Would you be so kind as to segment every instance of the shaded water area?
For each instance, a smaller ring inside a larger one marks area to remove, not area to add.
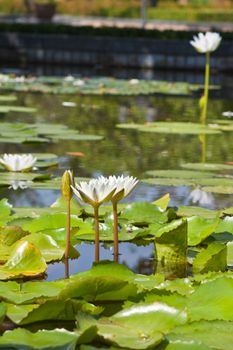
[[[204,148],[199,135],[186,135],[143,133],[133,130],[116,129],[116,124],[130,122],[141,123],[159,121],[176,121],[199,122],[199,109],[198,104],[199,96],[188,97],[152,96],[121,97],[117,96],[93,96],[53,95],[26,93],[18,93],[17,105],[37,108],[37,112],[32,115],[9,113],[1,116],[2,121],[22,122],[59,123],[65,124],[72,129],[76,129],[83,133],[102,135],[105,139],[95,142],[59,141],[53,144],[1,144],[1,153],[51,152],[59,155],[59,168],[53,170],[54,174],[60,175],[68,168],[74,169],[75,176],[96,177],[100,175],[123,174],[133,175],[141,179],[145,176],[145,171],[160,169],[178,169],[182,163],[200,162],[204,159],[208,162],[216,163],[233,162],[233,155],[232,132],[215,135],[206,135]],[[151,186],[141,183],[126,200],[127,202],[136,201],[153,201],[169,192],[171,196],[171,206],[188,205],[193,205],[189,195],[193,188],[184,186],[177,187],[169,186]],[[154,245],[150,243],[146,246],[138,246],[132,243],[120,243],[120,262],[124,263],[135,272],[150,274],[155,270]],[[41,207],[50,206],[60,195],[59,191],[53,190],[40,190],[30,189],[13,191],[8,189],[0,189],[1,198],[7,197],[14,206],[22,206]],[[221,118],[222,112],[233,110],[233,102],[223,91],[212,94],[209,102],[208,115],[208,122],[213,124],[215,119]],[[70,274],[89,269],[93,263],[94,253],[94,245],[83,243],[76,247],[81,254],[80,258],[70,263]],[[228,195],[213,194],[209,208],[214,209],[232,206],[232,197]],[[50,264],[48,271],[48,280],[64,277],[65,266],[61,263]],[[101,248],[101,259],[113,259],[112,244],[103,244]],[[81,152],[85,155],[81,157],[67,155],[67,152]],[[72,102],[76,105],[72,107],[64,107],[63,102]]]

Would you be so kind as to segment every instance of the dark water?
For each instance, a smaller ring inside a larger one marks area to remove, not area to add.
[[[203,150],[198,136],[186,135],[151,134],[141,133],[131,130],[118,130],[115,125],[122,122],[181,121],[199,122],[198,97],[168,97],[154,96],[120,97],[102,96],[48,95],[24,93],[19,93],[17,105],[37,107],[37,112],[32,115],[17,114],[13,113],[1,116],[2,121],[14,121],[49,123],[63,123],[73,129],[77,129],[84,133],[103,135],[105,140],[94,142],[61,141],[55,144],[22,145],[6,144],[0,144],[0,153],[29,152],[51,152],[59,155],[59,168],[55,172],[60,175],[65,169],[72,168],[77,176],[95,177],[99,175],[122,174],[127,174],[142,178],[147,170],[160,169],[178,169],[182,163],[191,162],[200,162],[203,158]],[[183,187],[149,186],[141,183],[126,201],[152,201],[169,192],[171,196],[171,206],[192,205],[189,195],[193,188]],[[59,191],[49,190],[18,190],[0,189],[0,198],[7,197],[14,206],[23,206],[42,207],[51,205],[59,195]],[[151,273],[154,268],[153,258],[154,254],[153,243],[145,247],[139,247],[130,243],[120,244],[120,262],[126,263],[132,270],[144,273]],[[207,162],[221,163],[233,160],[233,145],[232,138],[233,134],[229,132],[222,135],[207,135],[205,157]],[[211,97],[209,102],[208,117],[209,122],[221,117],[223,111],[233,110],[233,101],[224,90],[219,94]],[[84,243],[77,247],[81,254],[79,260],[70,262],[70,273],[89,269],[93,262],[94,246]],[[233,205],[232,196],[222,195],[213,195],[209,207],[213,209]],[[48,270],[49,280],[64,276],[64,267],[62,263],[50,265]],[[106,246],[101,249],[101,259],[112,259],[112,246]],[[85,157],[76,157],[68,156],[65,152],[83,152]],[[64,101],[75,102],[76,107],[69,108],[61,106]]]

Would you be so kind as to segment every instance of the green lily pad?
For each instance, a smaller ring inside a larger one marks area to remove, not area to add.
[[[36,234],[31,234],[25,238],[24,239],[24,240],[33,244],[39,249],[42,255],[46,262],[50,262],[60,260],[63,258],[65,251],[65,241],[61,242],[64,244],[59,243],[56,241],[49,235],[44,234],[40,233],[34,233]],[[70,257],[74,258],[78,258],[79,257],[79,253],[73,248],[70,253]]]
[[[159,133],[180,134],[187,135],[187,134],[191,135],[208,134],[218,134],[222,132],[218,129],[218,127],[209,126],[205,126],[201,124],[196,123],[178,122],[164,122],[160,121],[162,122],[158,122],[143,124],[132,124],[134,123],[128,124],[118,124],[117,127],[123,129],[131,129],[136,130],[140,132]]]
[[[6,311],[6,307],[4,303],[0,303],[0,323],[2,323],[5,317]]]
[[[5,105],[1,105],[0,108],[0,113],[7,113],[11,112],[22,113],[35,113],[36,111],[36,109],[31,107],[27,107],[12,105],[13,106]]]
[[[20,284],[14,281],[0,282],[0,300],[6,301],[6,302],[18,305],[27,303],[28,304],[38,303],[42,299],[48,300],[52,298],[57,297],[58,295],[67,284],[67,280],[60,280],[56,281],[48,282],[44,281],[40,281],[26,282]]]
[[[190,246],[194,246],[199,244],[203,241],[213,233],[214,233],[218,225],[220,220],[218,216],[214,219],[206,219],[196,216],[194,216],[187,219],[188,221],[188,245]]]
[[[157,264],[156,271],[164,274],[168,277],[174,276],[181,277],[186,276],[187,254],[187,221],[182,219],[179,220],[176,220],[167,225],[166,224],[167,228],[162,228],[156,232],[156,243],[155,247],[156,251],[155,257],[156,255]]]
[[[11,212],[12,205],[9,204],[7,199],[1,199],[0,202],[0,227],[5,225],[8,222]]]
[[[154,303],[142,303],[132,306],[121,311],[108,319],[102,319],[98,321],[89,319],[88,320],[82,315],[77,317],[78,325],[78,333],[80,337],[89,329],[93,329],[95,327],[97,335],[111,344],[125,348],[134,349],[146,349],[160,343],[163,339],[165,334],[177,325],[186,323],[186,315],[183,311],[159,302]]]
[[[26,276],[36,276],[45,272],[47,268],[47,265],[38,248],[37,248],[32,244],[28,242],[22,242],[18,241],[20,242],[14,247],[8,260],[4,266],[0,266],[0,279],[3,280],[14,278],[18,278]]]
[[[9,319],[13,322],[19,325],[24,325],[36,322],[45,321],[75,321],[77,313],[80,311],[89,313],[94,315],[99,313],[102,311],[102,307],[97,307],[84,301],[70,300],[61,300],[55,299],[42,302],[38,304],[18,305],[6,304],[7,309],[6,314]]]
[[[147,171],[146,174],[151,177],[166,178],[174,178],[181,179],[179,178],[186,179],[196,179],[201,178],[199,179],[208,178],[209,178],[215,175],[214,174],[210,172],[182,170],[150,170],[152,171]]]
[[[21,226],[25,231],[28,231],[32,233],[42,232],[51,229],[65,228],[66,227],[67,219],[67,214],[65,213],[55,213],[57,212],[49,214],[50,213],[44,213],[38,217],[36,218],[28,218],[16,219],[10,223],[12,224]],[[82,224],[83,220],[74,215],[71,215],[71,227],[78,227],[81,222]]]
[[[168,193],[166,194],[162,197],[153,202],[153,204],[160,208],[163,212],[164,211],[167,209],[168,205],[170,202],[170,194]]]
[[[128,204],[126,207],[122,212],[121,215],[121,219],[125,219],[132,223],[136,224],[146,224],[153,223],[157,222],[162,224],[168,221],[168,213],[166,212],[162,212],[160,208],[153,204],[148,202],[134,202],[136,203]]]
[[[217,211],[211,210],[204,208],[192,206],[180,206],[177,211],[176,214],[180,217],[185,217],[198,216],[202,217],[206,219],[213,219],[216,217],[217,213]]]
[[[40,142],[58,142],[58,140],[65,140],[88,141],[94,141],[101,140],[103,136],[95,135],[87,135],[79,133],[77,130],[72,130],[64,125],[60,124],[41,124],[37,123],[33,124],[23,123],[0,123],[0,142],[17,143]]]
[[[17,100],[17,97],[14,95],[0,95],[0,102],[12,102]]]
[[[195,292],[187,296],[188,300],[187,308],[190,320],[192,321],[209,320],[222,320],[233,321],[233,301],[232,297],[233,287],[233,278],[221,277],[214,280],[207,281],[198,287]]]
[[[45,330],[41,330],[35,333],[32,333],[25,329],[19,328],[12,331],[8,331],[4,333],[4,335],[0,337],[0,349],[19,350],[23,349],[26,350],[53,350],[75,350],[76,346],[77,339],[77,335],[64,329],[55,329],[51,331]]]
[[[173,330],[171,334],[168,335],[168,340],[171,345],[175,344],[179,345],[185,342],[188,346],[196,342],[211,349],[228,350],[232,350],[233,332],[233,322],[225,321],[214,321],[210,322],[204,321],[200,321],[198,322],[193,322],[186,325],[180,326]],[[180,347],[179,349],[183,350],[184,348]],[[187,350],[190,348],[187,346]],[[198,346],[196,350],[199,350]],[[165,349],[170,349],[169,347]],[[195,350],[196,348],[192,349]]]
[[[226,164],[210,163],[185,163],[181,164],[181,167],[186,169],[198,171],[220,171],[233,170],[233,165]]]
[[[195,258],[193,262],[193,273],[205,273],[211,271],[225,271],[227,266],[227,249],[226,245],[216,242],[212,242],[214,243],[209,244],[207,248],[201,251]]]
[[[227,245],[227,265],[229,266],[233,266],[233,242],[228,242]]]

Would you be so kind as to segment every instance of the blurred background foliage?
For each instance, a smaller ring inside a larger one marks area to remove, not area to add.
[[[147,0],[148,4],[148,18],[152,19],[167,20],[179,20],[202,21],[233,21],[233,0]],[[80,0],[58,0],[57,8],[57,12],[61,14],[66,14],[84,16],[96,16],[121,17],[138,18],[140,15],[141,0],[90,0],[86,1]],[[24,4],[24,0],[0,0],[0,14],[24,14],[26,11]]]

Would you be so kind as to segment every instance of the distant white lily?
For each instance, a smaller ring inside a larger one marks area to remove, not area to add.
[[[212,194],[204,191],[199,188],[195,188],[189,195],[188,199],[192,201],[192,203],[201,205],[205,206],[209,206],[213,204],[214,200],[214,198]]]
[[[134,85],[140,84],[139,83],[139,79],[137,79],[133,78],[135,79],[130,79],[129,82],[129,84]]]
[[[206,57],[205,70],[205,77],[204,96],[202,96],[200,100],[201,112],[201,122],[202,124],[206,124],[207,112],[208,98],[209,94],[209,88],[210,66],[210,53],[216,50],[220,44],[221,40],[222,40],[221,36],[217,33],[208,32],[204,34],[200,33],[191,40],[190,43],[199,53],[204,53]]]
[[[233,112],[231,111],[226,111],[222,113],[222,116],[229,118],[233,117]]]
[[[2,158],[0,158],[0,163],[9,171],[16,172],[25,171],[29,171],[34,165],[37,160],[37,158],[30,154],[4,154]]]
[[[71,75],[69,75],[65,77],[64,80],[66,82],[72,82],[76,79]]]
[[[232,223],[233,221],[233,216],[225,216],[223,220],[223,221]]]
[[[62,106],[65,107],[75,107],[78,105],[74,102],[64,101],[63,103],[62,101]]]
[[[101,204],[110,200],[116,189],[105,177],[101,177],[97,179],[93,179],[88,182],[83,181],[78,184],[75,184],[75,186],[71,186],[75,195],[84,202],[90,204],[94,208],[95,226],[95,260],[99,262],[99,207]]]
[[[81,79],[76,79],[73,83],[74,86],[81,86],[85,85],[85,81]]]
[[[218,48],[220,44],[222,39],[219,33],[212,32],[208,32],[206,33],[198,33],[198,35],[193,37],[193,39],[190,43],[199,53],[203,53],[212,52],[216,50]]]

